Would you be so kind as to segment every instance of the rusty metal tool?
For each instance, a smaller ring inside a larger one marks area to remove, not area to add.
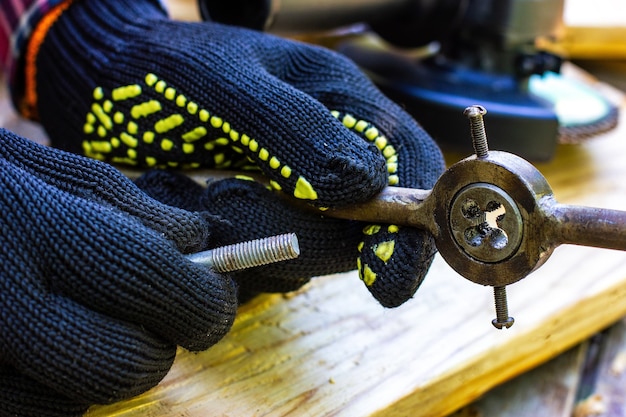
[[[325,216],[368,222],[409,226],[426,230],[434,237],[437,248],[444,260],[458,273],[472,282],[494,288],[497,318],[492,321],[494,326],[501,329],[510,327],[515,321],[508,315],[506,286],[524,278],[545,263],[557,246],[564,244],[571,244],[621,250],[626,251],[626,211],[560,204],[556,199],[544,176],[529,162],[511,153],[488,150],[483,118],[487,111],[481,106],[471,106],[464,111],[470,122],[470,130],[475,154],[450,166],[437,181],[432,190],[409,189],[398,187],[388,187],[370,201],[352,206],[330,209],[320,213]],[[206,176],[195,177],[196,181],[206,181]],[[224,177],[218,173],[213,179]]]
[[[324,215],[348,219],[405,225],[426,230],[434,236],[437,248],[444,259],[454,270],[467,279],[478,284],[494,287],[497,318],[493,320],[494,327],[509,328],[515,320],[507,315],[506,286],[522,279],[545,263],[555,248],[562,244],[571,244],[621,250],[626,251],[626,211],[560,204],[556,200],[548,183],[541,173],[527,161],[511,153],[488,150],[483,118],[486,111],[482,106],[471,106],[464,111],[470,122],[470,128],[475,154],[450,166],[438,180],[432,190],[417,190],[388,187],[372,200],[358,206],[329,210]]]

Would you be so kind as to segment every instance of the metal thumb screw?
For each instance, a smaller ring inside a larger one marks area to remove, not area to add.
[[[514,323],[514,318],[509,317],[508,308],[508,304],[506,290],[506,286],[498,286],[494,288],[494,293],[496,313],[496,319],[493,320],[492,323],[497,329],[510,328]]]
[[[215,271],[223,273],[228,272],[232,272],[273,263],[297,258],[300,253],[298,241],[297,237],[295,233],[288,233],[216,248],[209,250],[192,254],[186,255],[187,259],[193,262],[203,264],[212,267]]]
[[[488,146],[483,117],[487,112],[484,106],[476,105],[465,108],[464,115],[469,118],[470,126],[470,132],[475,153],[478,158],[485,158],[488,154]]]

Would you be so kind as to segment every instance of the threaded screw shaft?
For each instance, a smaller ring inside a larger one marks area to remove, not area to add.
[[[475,153],[478,158],[485,158],[488,154],[488,145],[483,117],[487,112],[484,106],[476,105],[465,108],[464,115],[469,118],[470,126],[470,133]]]
[[[297,237],[294,232],[225,246],[205,251],[187,255],[188,259],[193,262],[203,264],[212,267],[215,271],[223,273],[228,272],[232,272],[273,263],[298,258],[300,251]]]
[[[499,329],[506,328],[510,328],[514,323],[514,318],[510,317],[509,318],[507,295],[505,286],[495,286],[494,289],[494,294],[496,314],[496,319],[493,320],[492,323],[495,327]]]

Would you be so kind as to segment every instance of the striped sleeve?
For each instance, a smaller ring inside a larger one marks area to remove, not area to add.
[[[0,0],[0,64],[10,83],[14,75],[15,65],[23,53],[32,30],[40,19],[52,8],[62,2],[68,0]]]

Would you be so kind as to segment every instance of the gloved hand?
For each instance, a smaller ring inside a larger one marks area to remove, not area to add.
[[[139,394],[156,385],[170,369],[178,344],[190,350],[203,350],[220,340],[230,327],[237,308],[236,288],[232,280],[186,260],[181,254],[210,245],[211,219],[161,204],[147,196],[121,174],[107,164],[39,145],[0,129],[0,198],[2,249],[0,256],[0,415],[65,416],[82,414],[92,403],[107,403]]]
[[[320,208],[366,201],[387,185],[430,189],[444,168],[441,153],[427,134],[409,115],[381,94],[350,60],[328,50],[253,31],[208,22],[194,23],[171,21],[156,0],[78,0],[63,4],[39,24],[32,37],[26,57],[24,112],[37,114],[55,146],[101,159],[143,167],[186,168],[200,167],[242,169],[255,165],[269,178],[273,187]],[[432,239],[420,231],[388,225],[342,224],[333,237],[341,233],[342,239],[331,241],[316,226],[317,221],[303,228],[312,232],[310,245],[302,249],[301,261],[327,259],[330,273],[358,267],[361,277],[374,296],[385,306],[397,306],[412,296],[420,284],[435,252]],[[225,198],[214,200],[234,209],[228,216],[234,229],[243,231],[257,224],[255,231],[276,229],[283,217],[262,218],[241,207],[256,207],[256,200],[269,194],[258,192],[236,205],[228,205]],[[318,271],[302,269],[285,277],[292,283],[278,288],[293,288]],[[318,254],[308,258],[312,249]]]

